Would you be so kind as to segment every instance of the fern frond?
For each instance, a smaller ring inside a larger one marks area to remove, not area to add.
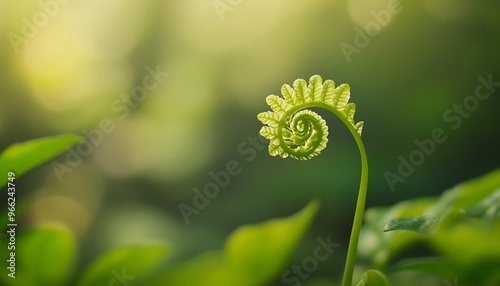
[[[265,126],[263,127],[262,127],[259,133],[265,138],[271,140],[277,137],[277,132],[276,128],[274,128]]]
[[[305,102],[305,95],[307,91],[307,84],[305,80],[303,79],[298,79],[294,81],[293,85],[295,92],[295,98],[294,105],[301,104]]]
[[[287,84],[284,84],[281,89],[281,94],[282,94],[284,98],[289,104],[294,105],[295,92],[293,88]]]
[[[271,141],[268,150],[270,155],[285,158],[289,157],[300,160],[308,160],[318,155],[325,148],[328,141],[328,127],[320,115],[307,108],[322,108],[329,111],[341,119],[353,136],[360,152],[361,162],[361,179],[357,205],[348,251],[346,265],[342,282],[342,286],[351,286],[356,257],[357,245],[363,219],[367,188],[368,176],[368,165],[366,153],[361,137],[364,123],[354,121],[356,107],[355,103],[349,103],[350,95],[350,87],[346,83],[336,87],[334,81],[330,80],[323,81],[319,75],[315,75],[310,78],[308,83],[303,79],[298,79],[293,82],[293,87],[287,84],[283,85],[281,89],[281,97],[274,95],[267,96],[266,101],[273,111],[261,112],[257,117],[265,126],[261,128],[260,134]],[[371,270],[364,274],[363,279],[359,285],[373,282],[387,285],[387,280],[382,273]]]
[[[335,85],[334,81],[330,80],[328,80],[324,82],[323,86],[323,90],[320,102],[324,102],[326,104],[330,105],[334,105],[334,99]]]
[[[311,77],[309,83],[308,88],[306,92],[305,99],[306,102],[314,102],[318,97],[318,100],[321,95],[323,87],[322,83],[322,79],[320,76],[316,75]]]
[[[360,122],[358,122],[355,126],[356,130],[359,135],[360,136],[361,136],[364,124],[364,122],[362,121]]]
[[[334,93],[335,94],[334,103],[335,107],[339,110],[341,110],[347,105],[350,98],[350,86],[346,84],[341,84],[339,87],[335,88]]]
[[[354,121],[354,116],[356,108],[356,105],[353,103],[349,103],[344,107],[343,112],[345,114],[347,121],[348,121],[355,126]]]
[[[265,100],[273,111],[269,111],[258,114],[257,118],[266,126],[261,129],[260,134],[271,141],[269,151],[271,155],[285,158],[289,156],[296,159],[305,160],[316,156],[326,147],[328,128],[324,120],[317,114],[308,110],[302,110],[311,107],[321,107],[330,109],[345,120],[361,137],[363,122],[354,123],[355,103],[349,103],[350,95],[350,87],[346,83],[336,87],[334,81],[330,80],[323,81],[319,75],[314,75],[310,79],[308,84],[304,79],[298,79],[293,82],[293,87],[287,84],[282,85],[281,92],[282,97],[270,94]]]
[[[271,95],[266,98],[266,101],[268,104],[277,115],[283,115],[285,112],[291,108],[291,105],[287,103],[284,99],[275,95]]]
[[[280,118],[279,114],[269,111],[268,112],[264,112],[259,114],[258,117],[259,120],[266,125],[270,126],[271,127],[278,127],[279,122]]]

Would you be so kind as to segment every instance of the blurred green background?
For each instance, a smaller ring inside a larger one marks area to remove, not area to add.
[[[84,265],[103,252],[119,245],[137,242],[166,241],[173,246],[172,260],[181,260],[222,246],[225,237],[238,226],[288,215],[300,209],[312,198],[319,198],[322,207],[311,229],[290,263],[298,263],[314,249],[317,237],[331,235],[334,241],[341,244],[336,254],[320,267],[312,279],[339,277],[343,268],[357,192],[360,170],[359,155],[353,140],[337,119],[321,111],[330,128],[329,146],[321,156],[306,162],[270,157],[259,139],[251,145],[261,126],[255,115],[268,109],[264,97],[279,93],[281,85],[316,74],[351,86],[351,101],[357,104],[356,121],[365,121],[363,136],[370,163],[368,206],[388,205],[417,196],[437,195],[457,183],[486,173],[499,165],[499,91],[495,91],[454,130],[442,115],[474,94],[481,75],[500,82],[500,25],[497,1],[445,0],[399,1],[397,13],[385,18],[384,26],[347,60],[340,46],[344,43],[355,46],[361,30],[388,9],[388,0],[310,1],[273,0],[211,1],[155,1],[78,0],[30,2],[2,1],[0,27],[0,151],[14,143],[41,137],[66,133],[81,135],[98,128],[102,120],[110,120],[113,127],[72,170],[58,177],[51,163],[46,164],[19,180],[18,197],[28,201],[23,227],[50,221],[60,222],[71,229],[80,243],[81,252],[79,264]],[[384,176],[385,171],[396,173],[400,155],[406,158],[416,147],[414,140],[428,138],[434,128],[442,128],[448,137],[406,180],[391,191]],[[215,180],[208,174],[222,172],[233,159],[242,169],[199,214],[190,216],[190,223],[186,224],[179,209],[179,204],[193,205],[193,188],[201,189]],[[130,97],[148,74],[149,70],[160,70],[168,75],[138,101]],[[54,160],[65,165],[67,153]],[[277,278],[276,285],[284,284]]]

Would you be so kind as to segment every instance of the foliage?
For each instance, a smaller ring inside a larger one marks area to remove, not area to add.
[[[375,270],[369,270],[363,274],[360,281],[357,285],[358,286],[385,286],[389,285],[387,279],[383,273],[379,271]]]
[[[167,271],[149,281],[146,285],[204,285],[208,286],[229,285],[255,286],[264,284],[277,276],[286,264],[291,253],[310,224],[318,208],[318,203],[313,201],[302,210],[296,214],[287,218],[271,220],[260,224],[240,227],[229,236],[222,251],[205,253],[188,261],[167,269]]]
[[[351,132],[360,150],[362,165],[360,191],[343,283],[349,286],[356,256],[359,232],[359,254],[371,268],[362,274],[357,286],[386,286],[399,273],[415,272],[432,274],[456,283],[458,279],[465,285],[495,286],[500,284],[500,220],[500,169],[478,178],[460,184],[433,198],[416,198],[388,207],[378,207],[367,210],[365,218],[366,224],[361,228],[367,183],[367,161],[364,147],[360,138],[363,122],[354,123],[355,104],[349,102],[349,86],[345,84],[335,88],[333,81],[322,82],[321,76],[312,76],[308,85],[301,79],[294,82],[293,88],[285,84],[282,89],[283,98],[271,95],[267,100],[273,111],[259,114],[258,118],[266,125],[261,130],[261,134],[270,140],[269,151],[270,155],[306,160],[317,156],[326,146],[328,131],[325,121],[316,113],[305,109],[315,107],[325,108],[338,116]],[[284,269],[290,256],[309,227],[318,208],[318,202],[312,201],[299,212],[289,217],[240,227],[229,236],[222,250],[203,253],[186,261],[168,262],[172,248],[165,243],[120,246],[104,254],[85,267],[84,271],[78,271],[78,242],[69,230],[57,225],[38,225],[20,232],[17,237],[16,260],[16,281],[2,274],[2,285],[55,285],[107,285],[125,273],[139,285],[232,285],[255,286],[268,284]],[[83,138],[71,135],[62,135],[13,145],[5,150],[0,157],[0,169],[5,173],[13,170],[18,177],[59,154]],[[428,247],[431,253],[421,257],[399,259],[407,252],[422,246]],[[8,259],[8,252],[4,251],[0,255],[3,262]],[[18,214],[22,216],[22,209],[18,209]]]
[[[76,277],[72,277],[75,270],[77,254],[77,241],[67,229],[60,226],[46,225],[38,226],[20,233],[17,245],[17,271],[15,280],[2,274],[3,285],[18,285],[29,286],[44,285],[51,286],[74,285],[72,278],[78,286],[97,285],[114,285],[113,280],[126,279],[134,280],[143,285],[260,285],[274,278],[285,266],[289,257],[310,225],[319,205],[317,201],[313,201],[297,213],[287,218],[269,220],[261,224],[242,226],[230,235],[222,251],[204,253],[190,260],[177,265],[164,263],[171,249],[164,242],[151,245],[128,245],[119,247],[108,252],[86,267],[82,274],[78,273]],[[3,162],[17,162],[13,170],[25,172],[59,153],[70,145],[75,143],[80,138],[69,135],[61,137],[36,140],[21,144],[17,144],[7,150],[2,158]],[[7,261],[9,253],[2,251],[2,260]],[[159,272],[153,273],[156,268]]]
[[[82,140],[82,137],[69,134],[59,136],[43,138],[15,144],[4,150],[0,157],[0,174],[7,174],[7,172],[12,171],[16,174],[16,177],[20,177],[28,171],[41,164],[64,151],[72,145]],[[7,176],[0,176],[0,186],[4,186],[7,182]]]
[[[77,286],[108,285],[114,274],[118,273],[124,276],[130,276],[130,279],[147,275],[159,265],[163,261],[170,251],[168,246],[161,244],[156,245],[131,245],[123,246],[113,250],[99,258],[89,266],[78,282]]]
[[[19,235],[16,245],[16,278],[12,279],[6,275],[2,275],[3,285],[67,285],[74,269],[77,250],[77,244],[71,233],[66,229],[49,225],[29,230]],[[8,257],[10,251],[2,250],[2,261],[7,261]]]
[[[354,116],[356,107],[354,103],[348,103],[350,96],[350,87],[346,83],[336,87],[334,81],[328,80],[323,83],[320,76],[316,75],[311,77],[308,86],[305,80],[297,79],[293,84],[293,88],[286,84],[282,86],[281,91],[283,98],[275,95],[270,95],[265,99],[273,111],[263,112],[257,116],[260,121],[266,125],[259,131],[262,136],[270,140],[269,149],[269,154],[273,156],[279,155],[283,158],[290,157],[300,160],[306,160],[318,155],[326,146],[328,133],[328,128],[325,121],[316,113],[305,108],[317,107],[329,110],[341,119],[349,128],[353,128],[361,137],[363,122],[354,123]]]
[[[406,270],[421,271],[444,276],[451,281],[456,277],[460,277],[460,281],[465,285],[472,285],[491,286],[500,284],[500,246],[498,242],[500,235],[500,223],[498,219],[500,180],[500,168],[482,177],[462,183],[444,192],[439,198],[420,198],[402,202],[390,207],[367,209],[365,228],[364,226],[360,241],[360,255],[371,262],[376,267],[389,270],[393,272]],[[395,260],[400,254],[423,245],[432,249],[432,253],[425,257],[417,257],[401,261]],[[390,231],[384,234],[381,230]]]
[[[349,246],[348,253],[342,284],[344,286],[351,286],[357,251],[358,240],[362,224],[367,189],[368,173],[368,166],[366,152],[361,137],[363,122],[355,123],[354,116],[356,105],[348,102],[350,98],[350,88],[347,84],[343,84],[336,88],[332,80],[323,81],[319,75],[315,75],[310,78],[308,86],[304,79],[296,79],[292,88],[286,84],[282,86],[281,91],[283,98],[271,94],[265,99],[274,112],[263,112],[256,117],[266,125],[260,130],[260,134],[270,140],[269,147],[269,154],[273,156],[279,155],[283,158],[289,157],[300,160],[308,160],[318,155],[326,146],[328,131],[325,121],[316,113],[308,109],[313,107],[326,109],[338,117],[350,131],[356,141],[360,154],[362,167],[361,174],[361,179],[358,198]],[[374,278],[371,274],[364,277],[365,281]],[[384,274],[379,273],[376,277]]]

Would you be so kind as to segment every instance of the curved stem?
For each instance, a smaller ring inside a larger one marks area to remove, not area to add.
[[[337,110],[331,106],[324,103],[313,102],[294,107],[287,111],[283,117],[283,122],[291,114],[305,108],[323,108],[331,112],[339,118],[349,130],[353,136],[357,144],[360,153],[361,161],[361,178],[353,223],[350,238],[346,263],[343,276],[342,286],[352,286],[352,279],[357,253],[358,242],[363,220],[366,200],[368,179],[368,162],[365,148],[360,136],[357,131],[349,121]],[[278,129],[278,137],[282,142],[281,129]],[[281,142],[283,144],[287,143]]]
[[[343,277],[342,286],[352,286],[352,279],[357,253],[358,242],[363,220],[367,190],[368,176],[368,165],[366,152],[362,141],[354,129],[349,128],[355,139],[359,149],[361,158],[361,179],[358,196],[352,229],[349,244],[347,258]]]

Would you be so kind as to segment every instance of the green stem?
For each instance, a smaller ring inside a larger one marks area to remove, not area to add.
[[[300,110],[307,108],[322,108],[331,112],[339,118],[349,130],[353,136],[357,144],[360,153],[361,161],[361,179],[355,213],[349,244],[347,258],[343,277],[342,286],[352,286],[352,279],[357,253],[357,248],[364,215],[365,204],[367,191],[368,175],[368,163],[365,148],[360,136],[357,132],[352,123],[351,123],[337,110],[331,106],[324,103],[312,102],[314,103],[308,103],[293,107],[285,113],[279,125],[283,125],[286,119],[292,114]],[[286,145],[287,144],[283,141],[282,130],[278,129],[278,136],[282,145]]]
[[[368,163],[365,149],[362,140],[355,130],[346,124],[351,132],[358,146],[361,158],[361,179],[355,213],[349,244],[347,258],[342,282],[342,286],[352,286],[352,279],[357,253],[358,242],[364,215],[368,178]]]

